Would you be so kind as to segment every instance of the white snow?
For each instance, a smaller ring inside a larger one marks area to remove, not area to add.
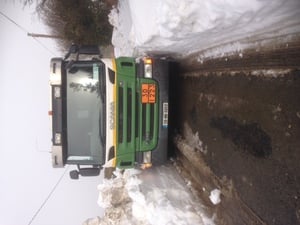
[[[203,154],[207,154],[207,146],[203,146],[203,143],[199,138],[198,130],[195,134],[192,130],[188,123],[185,123],[184,126],[183,134],[188,144],[197,151],[199,151],[203,153]]]
[[[144,171],[133,169],[126,170],[122,174],[120,170],[116,172],[116,178],[108,180],[104,180],[104,182],[98,186],[99,192],[98,204],[105,209],[105,213],[104,217],[99,219],[99,224],[121,224],[156,225],[187,225],[191,224],[214,225],[213,218],[206,217],[204,212],[203,207],[198,199],[191,193],[183,179],[179,175],[173,166],[169,165],[150,169]],[[98,221],[98,219],[93,221]]]
[[[221,193],[222,192],[218,189],[215,189],[211,191],[210,194],[209,199],[210,197],[211,202],[215,205],[219,204],[221,201],[221,197],[220,199]]]
[[[238,52],[242,58],[242,50],[254,44],[257,40],[285,36],[300,32],[300,0],[254,0],[250,1],[232,0],[162,0],[120,0],[118,8],[113,10],[110,15],[110,20],[114,28],[112,42],[115,47],[115,55],[138,56],[148,52],[187,55],[195,52],[202,51],[199,56],[199,60],[206,57],[212,57],[225,54],[232,52]]]

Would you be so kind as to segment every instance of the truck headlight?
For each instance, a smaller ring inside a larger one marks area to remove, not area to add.
[[[54,142],[54,143],[58,145],[61,144],[61,133],[55,133]]]
[[[54,97],[56,98],[60,98],[61,96],[61,88],[59,86],[55,86],[54,89]]]
[[[152,78],[152,59],[148,58],[144,58],[144,74],[146,78]]]

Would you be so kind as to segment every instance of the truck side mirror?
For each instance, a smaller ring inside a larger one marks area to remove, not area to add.
[[[72,170],[72,172],[71,170],[69,174],[71,179],[77,179],[75,180],[79,179],[79,171],[77,170]]]
[[[78,52],[79,48],[77,45],[73,44],[70,46],[69,52],[70,54],[74,54]]]
[[[82,45],[84,46],[80,46],[79,50],[78,48],[78,52],[79,54],[94,55],[98,55],[98,56],[100,55],[100,51],[98,46],[96,45]]]
[[[74,54],[78,52],[79,51],[79,47],[77,45],[73,44],[72,44],[69,49],[68,53],[65,55],[64,60],[68,59],[72,53],[73,54]]]
[[[67,60],[70,56],[72,54],[76,54],[77,52],[77,60],[79,56],[80,55],[94,55],[101,56],[100,54],[100,50],[98,46],[96,45],[84,45],[80,46],[73,44],[72,44],[68,52],[65,56],[64,60]]]
[[[97,176],[99,175],[101,170],[101,166],[86,167],[82,168],[81,169],[80,165],[77,165],[78,169],[79,170],[74,170],[70,171],[70,175],[69,173],[71,179],[79,179],[79,175],[84,176]]]

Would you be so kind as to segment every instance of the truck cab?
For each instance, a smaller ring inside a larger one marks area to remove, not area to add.
[[[135,58],[130,57],[108,58],[101,58],[97,46],[84,46],[80,47],[73,45],[64,58],[52,58],[50,64],[50,113],[52,132],[52,161],[53,167],[63,167],[67,164],[77,165],[78,169],[70,172],[71,178],[78,179],[79,175],[85,176],[98,175],[102,168],[113,168],[117,167],[121,169],[130,168],[137,166],[144,168],[150,167],[154,164],[162,164],[167,161],[168,149],[169,82],[170,76],[170,67],[173,62],[164,58],[149,57]]]

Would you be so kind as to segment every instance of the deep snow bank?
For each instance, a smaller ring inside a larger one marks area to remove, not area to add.
[[[165,224],[172,225],[186,225],[193,224],[214,225],[213,219],[208,218],[204,213],[203,207],[196,198],[192,194],[184,180],[180,177],[174,167],[170,165],[168,166],[157,167],[143,171],[132,169],[127,170],[123,173],[119,171],[115,172],[116,178],[108,180],[104,180],[99,186],[99,197],[98,204],[105,209],[105,214],[103,218],[96,218],[86,223],[95,225],[102,224],[115,224],[161,225]]]
[[[218,49],[221,53],[233,51],[239,51],[248,46],[244,43],[239,45],[239,41],[246,39],[250,42],[260,39],[296,33],[300,31],[300,0],[256,0],[248,1],[226,0],[221,1],[217,0],[188,0],[184,1],[180,0],[120,0],[118,8],[113,10],[110,15],[110,19],[111,23],[114,27],[112,42],[115,47],[115,53],[117,56],[122,55],[140,55],[148,51],[155,51],[181,54],[186,55],[201,50],[208,50],[212,48],[227,44],[226,48]],[[208,52],[207,55],[216,54],[216,52]]]

